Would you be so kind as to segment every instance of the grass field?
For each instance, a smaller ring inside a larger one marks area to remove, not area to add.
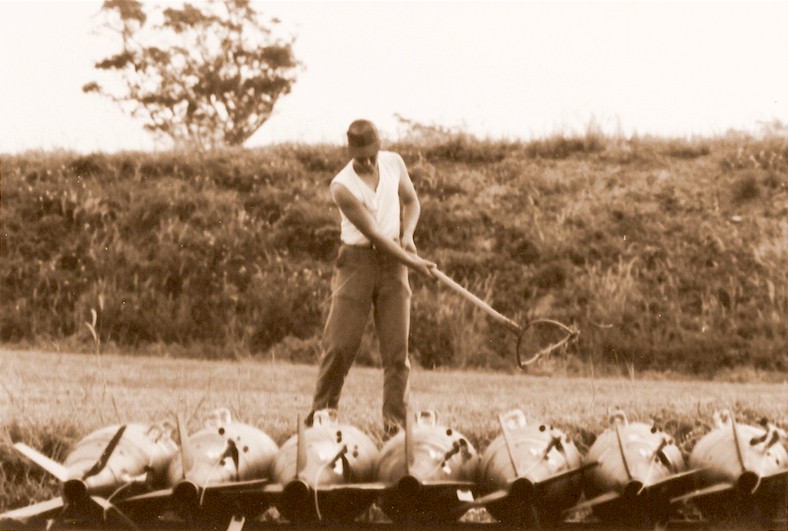
[[[0,421],[0,511],[58,495],[58,483],[14,453],[10,442],[22,440],[62,462],[70,444],[96,428],[118,422],[174,420],[176,413],[183,413],[193,431],[199,427],[203,417],[218,407],[228,407],[236,418],[263,428],[280,445],[296,430],[296,418],[308,412],[316,370],[314,366],[254,361],[213,361],[182,358],[83,354],[0,349]],[[685,455],[708,428],[711,413],[718,408],[732,408],[741,421],[753,421],[765,416],[785,429],[788,425],[788,383],[741,383],[635,378],[576,378],[464,371],[430,371],[414,368],[411,380],[411,408],[436,410],[442,422],[462,432],[480,452],[498,434],[497,413],[518,407],[524,410],[529,420],[551,423],[569,432],[583,453],[606,426],[608,410],[618,407],[625,409],[630,420],[656,421],[675,436]],[[363,429],[380,443],[381,370],[355,366],[347,379],[340,418]],[[485,511],[465,517],[476,521],[489,521]]]
[[[256,361],[223,361],[0,350],[0,420],[0,452],[3,462],[0,490],[0,511],[29,498],[38,500],[56,494],[56,484],[13,455],[9,439],[23,440],[62,461],[69,444],[98,427],[118,422],[173,420],[178,412],[184,415],[193,431],[200,426],[203,417],[218,407],[227,406],[238,419],[263,428],[279,445],[296,430],[296,416],[308,413],[316,367]],[[673,435],[687,454],[698,437],[707,431],[711,415],[718,408],[732,408],[740,421],[754,422],[763,416],[788,429],[788,383],[741,383],[629,378],[575,378],[461,371],[428,371],[416,368],[412,374],[411,405],[413,409],[434,409],[442,422],[465,434],[480,451],[498,434],[497,413],[520,407],[532,421],[548,422],[567,431],[584,452],[606,425],[609,408],[624,408],[630,420],[656,421]],[[341,406],[341,419],[362,428],[380,442],[382,372],[377,369],[355,367],[348,377]]]

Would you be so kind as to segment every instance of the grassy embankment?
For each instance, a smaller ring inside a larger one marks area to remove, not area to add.
[[[542,315],[575,324],[582,332],[578,343],[539,370],[555,374],[631,374],[653,369],[702,377],[786,373],[788,358],[788,140],[777,134],[760,138],[738,135],[707,139],[609,138],[590,130],[586,135],[554,137],[527,143],[479,141],[462,134],[447,134],[392,146],[405,158],[422,201],[422,217],[416,240],[422,254],[436,260],[443,270],[517,321]],[[281,146],[215,153],[103,154],[31,153],[2,158],[2,219],[0,277],[0,343],[91,352],[92,338],[85,324],[94,309],[103,351],[160,353],[202,358],[261,358],[314,362],[330,293],[330,274],[338,238],[337,213],[328,197],[327,182],[345,162],[344,150],[335,146]],[[425,367],[512,369],[514,344],[509,334],[444,288],[413,277],[412,349],[414,361]],[[365,339],[358,363],[377,365],[374,334]]]
[[[296,417],[308,412],[315,373],[314,366],[250,360],[230,361],[49,353],[5,350],[0,353],[0,369],[4,376],[0,393],[0,462],[0,511],[58,495],[57,482],[14,452],[8,439],[24,441],[62,462],[69,445],[97,427],[119,422],[173,421],[177,413],[183,414],[192,430],[198,429],[204,416],[217,407],[228,407],[236,418],[262,428],[280,444],[296,430]],[[498,433],[497,414],[516,407],[523,409],[531,422],[546,421],[568,432],[584,452],[597,435],[606,427],[609,408],[623,407],[630,421],[655,421],[676,439],[685,455],[709,427],[712,413],[719,408],[731,408],[741,422],[753,423],[764,416],[788,429],[788,388],[785,384],[705,382],[616,378],[537,377],[529,375],[414,369],[411,400],[413,409],[435,409],[441,421],[463,433],[482,452]],[[381,372],[377,369],[358,367],[350,372],[341,407],[341,419],[362,428],[380,443]]]

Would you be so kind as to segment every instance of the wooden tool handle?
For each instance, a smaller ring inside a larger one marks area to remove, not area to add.
[[[467,300],[475,305],[497,321],[508,328],[515,333],[519,335],[524,330],[518,324],[495,310],[487,303],[463,287],[435,267],[432,271],[436,278],[450,288]]]

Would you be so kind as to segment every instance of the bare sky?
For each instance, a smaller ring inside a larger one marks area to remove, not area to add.
[[[270,120],[246,143],[251,146],[282,142],[342,143],[347,123],[362,116],[377,122],[386,137],[393,140],[402,132],[394,113],[424,123],[460,128],[481,138],[531,138],[557,133],[583,132],[592,121],[609,134],[674,136],[717,135],[731,129],[758,130],[759,121],[788,120],[788,30],[788,2],[446,2],[254,2],[263,13],[279,17],[296,38],[295,53],[305,67],[291,93],[280,100]],[[83,152],[163,149],[134,121],[101,97],[81,93],[82,84],[96,78],[92,64],[116,50],[109,41],[95,33],[101,1],[0,1],[0,70],[3,80],[0,101],[0,153],[61,148]]]

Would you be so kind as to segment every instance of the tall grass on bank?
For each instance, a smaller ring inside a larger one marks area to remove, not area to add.
[[[181,413],[192,431],[198,429],[207,415],[217,407],[228,407],[235,418],[261,427],[280,445],[296,431],[296,417],[309,411],[316,367],[254,360],[226,361],[102,354],[103,375],[93,354],[1,350],[0,367],[4,375],[0,403],[0,462],[0,511],[58,494],[56,482],[14,452],[9,441],[24,441],[62,463],[69,446],[88,432],[110,423],[173,421]],[[530,422],[548,422],[568,432],[583,452],[606,426],[609,409],[624,408],[630,421],[655,421],[675,437],[686,455],[710,426],[711,415],[718,408],[731,408],[742,422],[753,423],[765,416],[784,428],[788,427],[788,389],[785,384],[703,382],[666,378],[651,380],[640,377],[570,378],[453,370],[433,371],[415,368],[412,374],[410,404],[414,410],[434,409],[440,420],[465,434],[476,448],[482,451],[498,433],[497,414],[513,408],[523,408]],[[341,418],[369,433],[377,443],[381,442],[382,375],[379,369],[355,367],[348,376],[341,404]]]
[[[478,290],[503,314],[519,318],[537,314],[575,324],[581,330],[580,343],[566,354],[600,369],[631,365],[635,371],[667,369],[706,377],[740,367],[781,372],[788,371],[788,255],[788,140],[776,130],[762,137],[731,135],[707,139],[609,138],[592,127],[582,135],[558,135],[528,143],[482,140],[458,131],[426,129],[392,147],[404,156],[422,201],[422,217],[416,237],[419,250],[465,286]],[[95,324],[104,352],[175,352],[192,357],[314,361],[330,292],[330,278],[338,241],[338,214],[328,195],[328,181],[345,162],[344,150],[336,146],[279,146],[212,153],[116,154],[30,153],[2,158],[2,231],[0,235],[0,343],[29,345],[58,344],[73,350],[89,350],[94,340],[83,324],[104,299]],[[508,335],[434,283],[415,277],[411,344],[414,361],[425,367],[506,367],[513,351]],[[367,335],[359,360],[375,365],[375,339]]]

